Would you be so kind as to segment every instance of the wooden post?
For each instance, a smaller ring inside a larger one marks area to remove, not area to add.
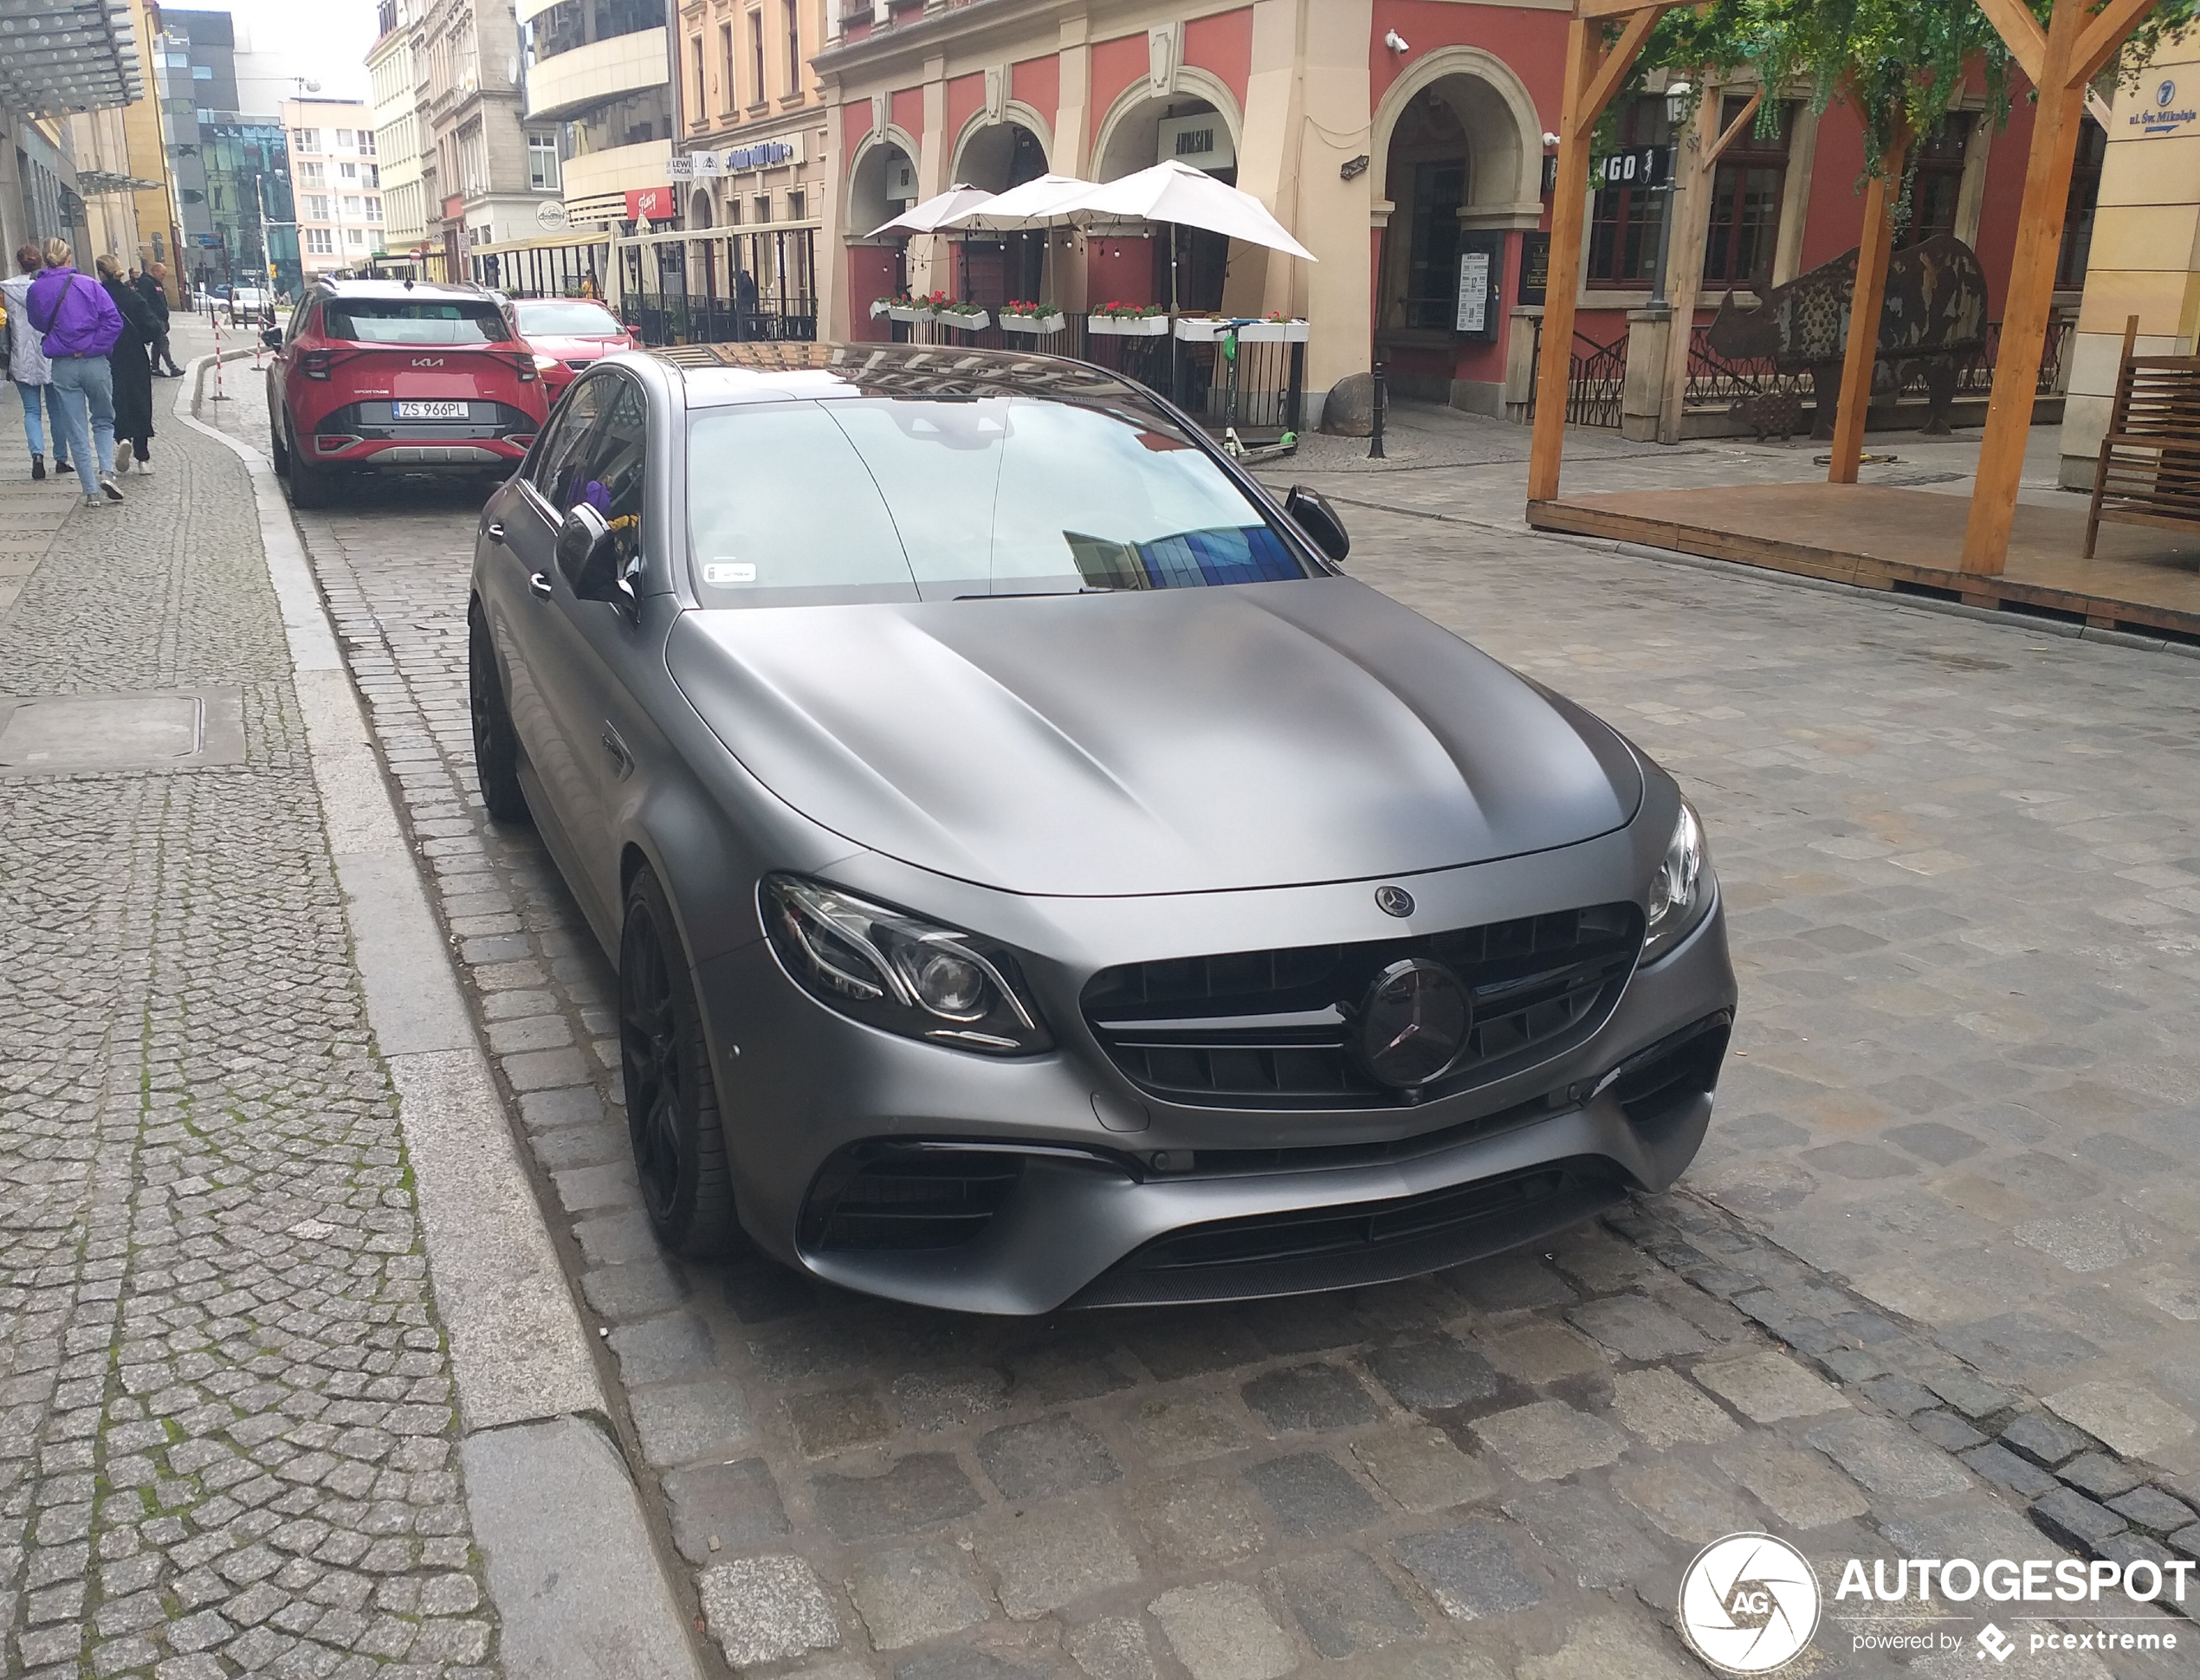
[[[1530,501],[1549,501],[1556,495],[1559,485],[1574,325],[1587,204],[1589,131],[1580,120],[1582,102],[1596,66],[1589,32],[1600,26],[1576,14],[1568,26],[1557,163],[1528,487]]]
[[[1703,89],[1691,146],[1682,147],[1682,162],[1686,172],[1686,191],[1677,180],[1668,209],[1676,217],[1672,249],[1672,271],[1668,288],[1673,315],[1657,440],[1666,444],[1679,443],[1695,312],[1700,294],[1712,188],[1718,158],[1755,120],[1763,98],[1762,88],[1752,92],[1740,113],[1722,131],[1719,125],[1726,89],[1715,84]]]
[[[2028,11],[2007,0],[1982,0],[1982,8],[2036,85],[2038,94],[2016,249],[2003,309],[1996,367],[1960,565],[1964,572],[1995,576],[2004,568],[2051,305],[2053,283],[2087,85],[2155,4],[2155,0],[2110,0],[2089,20],[2085,0],[2055,0],[2043,39]]]
[[[1530,501],[1555,498],[1559,485],[1570,357],[1587,206],[1589,148],[1596,120],[1671,0],[1576,0],[1575,15],[1569,22],[1547,287],[1529,476]],[[1607,17],[1627,16],[1620,39],[1606,50],[1598,45]]]
[[[1828,482],[1855,483],[1871,397],[1893,236],[1893,214],[1902,177],[1909,137],[1906,126],[1899,130],[1882,160],[1882,171],[1869,179],[1850,309],[1842,378],[1839,395]]]

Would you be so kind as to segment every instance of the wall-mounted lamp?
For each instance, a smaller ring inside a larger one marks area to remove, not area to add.
[[[1409,43],[1393,28],[1386,34],[1384,43],[1388,49],[1395,53],[1403,54],[1410,51]]]
[[[1361,154],[1343,163],[1340,168],[1340,178],[1348,182],[1357,178],[1367,171],[1370,160],[1367,154]]]
[[[1666,111],[1669,124],[1678,126],[1686,115],[1692,88],[1686,80],[1668,84],[1665,93]]]
[[[1547,148],[1558,146],[1561,143],[1561,138],[1556,132],[1547,131],[1542,134],[1542,143]]]

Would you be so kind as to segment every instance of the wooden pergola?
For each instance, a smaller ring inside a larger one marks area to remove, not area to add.
[[[1975,0],[2038,94],[2022,202],[2019,232],[2003,305],[1998,355],[1961,561],[1964,572],[1997,575],[2004,568],[2048,326],[2061,234],[2087,87],[2153,7],[2157,0],[2055,0],[2044,31],[2022,0]],[[1589,145],[1599,116],[1625,81],[1652,30],[1675,0],[1576,0],[1568,31],[1549,272],[1529,480],[1530,501],[1550,501],[1558,495],[1570,358],[1589,189]],[[1828,480],[1835,483],[1856,482],[1893,237],[1892,213],[1910,135],[1896,135],[1884,171],[1868,184]],[[1674,353],[1685,358],[1697,289],[1690,275],[1675,291]],[[1706,169],[1755,113],[1751,107],[1718,134],[1696,167]]]

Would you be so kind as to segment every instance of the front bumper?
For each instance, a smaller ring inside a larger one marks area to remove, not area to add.
[[[1284,1111],[1171,1103],[1125,1078],[1074,1011],[1075,985],[1038,985],[1060,1042],[1045,1056],[999,1060],[902,1037],[842,1018],[794,985],[760,940],[703,965],[698,977],[744,1226],[769,1254],[827,1280],[870,1294],[954,1310],[1032,1315],[1067,1306],[1239,1299],[1349,1286],[1420,1274],[1524,1243],[1576,1222],[1636,1187],[1663,1189],[1685,1169],[1703,1140],[1736,994],[1720,906],[1677,949],[1629,979],[1609,1013],[1584,1040],[1495,1082],[1411,1106]],[[915,1249],[838,1241],[819,1201],[862,1160],[945,1160],[959,1148],[1014,1160],[953,1244]],[[1679,1086],[1649,1102],[1609,1076],[1684,1051],[1696,1059]],[[1175,930],[1158,951],[1245,948],[1201,935],[1197,923],[1232,910],[1212,901],[1166,907]],[[1315,933],[1336,906],[1369,901],[1365,884],[1262,895],[1268,901],[1309,900]],[[1523,860],[1519,873],[1557,905],[1580,895],[1547,860]],[[1112,901],[1131,942],[1153,939],[1134,901]],[[1077,977],[1112,958],[1073,928],[1069,940],[1090,953]],[[1083,932],[1108,924],[1107,901],[1086,901]],[[1511,864],[1472,869],[1477,898]],[[1414,890],[1433,908],[1447,895],[1424,876]]]

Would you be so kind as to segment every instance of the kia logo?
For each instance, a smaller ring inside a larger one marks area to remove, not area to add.
[[[417,358],[412,359],[411,365],[416,368],[440,367],[445,365],[445,358]]]

